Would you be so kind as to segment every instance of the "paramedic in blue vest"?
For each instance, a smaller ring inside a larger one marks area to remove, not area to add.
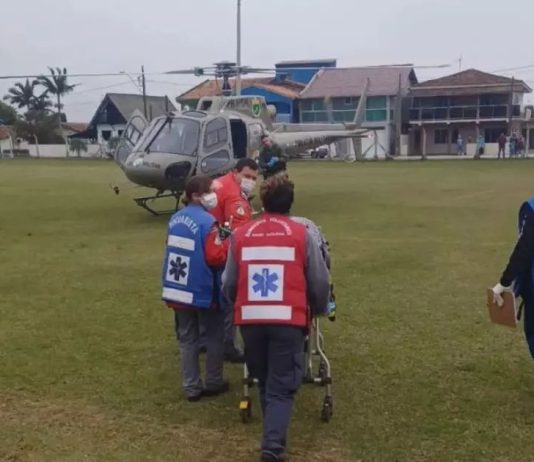
[[[251,376],[258,379],[263,420],[263,435],[261,461],[284,461],[288,431],[295,394],[302,382],[305,369],[304,360],[304,341],[312,314],[325,314],[329,300],[329,273],[318,245],[303,224],[293,221],[289,216],[294,197],[294,185],[286,175],[276,175],[261,183],[260,194],[264,212],[262,218],[245,225],[234,231],[230,239],[227,263],[223,276],[223,292],[234,305],[234,321],[240,328],[245,346],[245,360]]]
[[[195,402],[206,396],[216,396],[229,390],[229,384],[223,380],[224,330],[224,315],[219,306],[220,289],[217,282],[215,269],[225,265],[227,250],[221,241],[217,224],[213,216],[207,211],[216,206],[217,197],[212,188],[212,179],[205,176],[195,176],[185,186],[185,207],[171,217],[169,224],[162,283],[163,287],[162,298],[170,308],[174,309],[181,350],[182,384],[188,401]],[[201,323],[205,329],[207,350],[205,383],[201,379],[199,363],[200,344],[199,339]]]
[[[494,297],[494,301],[500,305],[503,305],[502,292],[515,290],[516,294],[521,296],[525,304],[524,311],[524,329],[531,356],[534,358],[534,288],[533,279],[534,275],[533,271],[534,263],[534,198],[523,204],[519,211],[519,238],[511,255],[507,266],[503,273],[499,282],[493,289]],[[512,286],[515,281],[514,288]]]

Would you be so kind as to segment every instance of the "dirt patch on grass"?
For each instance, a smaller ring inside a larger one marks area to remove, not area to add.
[[[0,460],[13,462],[61,460],[76,461],[124,460],[191,461],[256,461],[258,457],[258,442],[242,432],[238,423],[225,431],[202,428],[193,424],[174,425],[152,418],[133,416],[112,415],[82,402],[51,400],[13,394],[0,393],[0,438],[3,442],[0,448]],[[292,448],[290,460],[296,462],[312,461],[337,462],[350,460],[341,450],[329,443],[328,447]]]

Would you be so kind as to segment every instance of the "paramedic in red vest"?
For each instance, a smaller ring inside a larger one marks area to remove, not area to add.
[[[217,198],[212,189],[212,179],[205,176],[195,176],[185,186],[185,207],[171,217],[169,225],[162,280],[162,298],[175,312],[175,319],[181,350],[182,383],[188,401],[194,402],[205,396],[214,396],[228,391],[230,385],[223,380],[223,364],[224,316],[219,303],[220,288],[216,275],[216,268],[224,266],[228,250],[221,240],[218,227],[213,217],[208,211],[216,205]],[[200,324],[205,330],[207,351],[205,385],[200,375],[199,361],[200,345]]]
[[[220,178],[214,180],[214,189],[217,195],[217,206],[210,211],[213,215],[218,223],[222,225],[227,224],[230,229],[234,230],[247,223],[252,219],[252,210],[248,199],[255,187],[258,175],[258,165],[253,159],[247,158],[239,160],[232,171]],[[235,327],[233,323],[233,310],[232,306],[224,307],[226,313],[225,320],[225,341],[224,352],[225,360],[232,362],[242,363],[244,359],[243,353],[235,346]]]
[[[276,175],[263,182],[260,189],[260,194],[265,213],[262,218],[239,228],[231,236],[227,264],[223,276],[223,292],[235,305],[235,323],[239,325],[244,342],[246,363],[252,376],[258,379],[264,423],[261,461],[283,460],[294,397],[302,381],[304,373],[304,340],[312,314],[325,314],[329,299],[329,277],[327,268],[318,246],[304,225],[292,221],[288,215],[294,199],[294,184],[284,175]]]

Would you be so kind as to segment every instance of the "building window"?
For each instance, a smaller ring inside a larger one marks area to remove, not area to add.
[[[388,117],[387,106],[387,97],[370,97],[367,99],[366,110],[366,121],[371,122],[379,122],[386,121]]]
[[[112,133],[112,131],[110,130],[102,130],[101,135],[103,140],[105,141],[109,141],[111,137]]]
[[[355,116],[355,111],[353,110],[349,110],[351,111],[334,111],[333,114],[333,118],[335,122],[351,122],[354,120]]]
[[[311,99],[307,100],[303,100],[300,102],[301,116],[301,120],[303,123],[328,122],[328,117],[327,113],[323,99]]]
[[[301,103],[301,110],[304,111],[319,111],[324,110],[324,103],[323,99],[311,99],[309,100],[303,100]]]
[[[448,133],[448,129],[435,129],[434,132],[434,144],[448,144],[449,140]]]
[[[326,122],[328,122],[328,115],[326,111],[315,111],[317,112],[309,111],[304,111],[302,112],[301,113],[301,119],[303,123]]]
[[[386,121],[387,119],[387,110],[383,109],[385,110],[366,110],[366,121],[371,122],[379,122]]]
[[[332,107],[334,111],[344,111],[353,110],[357,108],[358,98],[354,97],[341,97],[337,98],[332,98]]]

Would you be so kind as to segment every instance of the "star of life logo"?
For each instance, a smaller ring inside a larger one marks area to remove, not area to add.
[[[190,257],[185,256],[170,252],[167,262],[166,280],[169,282],[182,285],[187,285],[188,281],[189,272],[190,264]]]
[[[263,265],[251,264],[248,268],[248,297],[249,301],[282,301],[284,292],[284,266],[271,264]]]

